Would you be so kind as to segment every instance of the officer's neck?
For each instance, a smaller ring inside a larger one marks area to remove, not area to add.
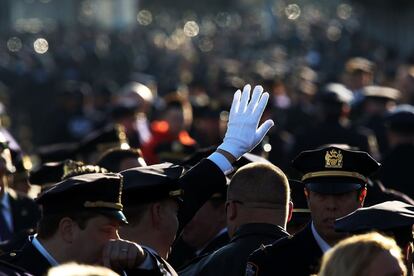
[[[55,237],[53,237],[49,239],[44,239],[37,237],[37,238],[40,243],[53,258],[60,264],[65,263],[71,261],[75,261],[75,259],[71,258],[69,253],[70,251],[62,242]]]

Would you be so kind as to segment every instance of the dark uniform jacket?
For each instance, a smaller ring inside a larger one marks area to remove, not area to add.
[[[26,230],[35,228],[40,217],[40,211],[38,205],[31,199],[26,196],[16,193],[13,189],[8,189],[7,191],[9,198],[10,208],[12,213],[13,227],[13,232],[15,236],[21,233],[26,231]]]
[[[248,256],[256,249],[265,244],[269,244],[281,238],[286,237],[289,235],[282,227],[270,224],[259,223],[241,225],[228,244],[212,253],[194,260],[190,265],[183,269],[179,274],[184,276],[195,275],[224,275],[228,276],[233,275],[244,275],[245,271],[246,263]]]
[[[23,270],[23,269],[3,261],[0,261],[0,276],[11,276],[9,275],[18,276],[30,276],[33,274],[30,274]]]
[[[22,248],[4,254],[0,256],[0,259],[7,262],[20,267],[24,269],[32,274],[36,276],[39,275],[39,276],[46,275],[49,268],[51,268],[51,265],[43,255],[32,245],[31,240],[27,239],[25,243]]]
[[[222,233],[209,242],[207,246],[197,255],[200,256],[211,253],[220,248],[224,246],[229,243],[230,239],[229,235],[227,231],[226,231]]]
[[[413,164],[414,148],[414,144],[400,144],[395,147],[388,152],[385,156],[383,160],[381,161],[382,165],[379,171],[379,178],[383,183],[386,188],[394,189],[401,192],[406,194],[412,198],[414,197],[414,189],[412,183],[412,172],[414,168]]]
[[[177,240],[179,241],[174,244],[174,246],[168,260],[170,264],[177,268],[180,268],[187,264],[196,257],[205,255],[210,253],[226,245],[230,240],[227,230],[210,241],[205,248],[203,248],[196,256],[196,250],[188,245],[183,241],[181,237]]]
[[[294,235],[277,241],[271,245],[266,246],[257,250],[249,257],[246,270],[246,275],[273,275],[288,276],[292,275],[297,276],[308,276],[311,274],[318,272],[320,260],[323,254],[314,237],[311,230],[311,224],[308,224],[306,228]]]
[[[211,196],[216,191],[226,183],[226,179],[224,174],[218,166],[213,162],[207,159],[204,159],[190,170],[179,180],[180,184],[184,191],[184,195],[182,197],[182,202],[179,207],[178,214],[179,227],[177,234],[179,235],[184,227],[188,224],[196,213]],[[168,262],[156,254],[152,254],[159,261],[156,263],[161,264],[152,271],[144,275],[161,275],[158,273],[165,273],[163,275],[177,275],[177,273]]]
[[[21,249],[10,252],[0,256],[0,261],[5,261],[10,264],[14,266],[20,267],[35,276],[40,276],[47,275],[48,271],[52,266],[48,261],[33,245],[30,237]],[[160,257],[152,253],[144,248],[144,250],[149,256],[152,260],[152,263],[157,265],[153,269],[149,270],[141,269],[137,269],[127,270],[120,272],[119,271],[120,275],[131,275],[154,276],[175,276],[177,275],[173,268],[165,261]],[[1,265],[0,267],[0,273],[1,271]]]
[[[182,197],[182,202],[179,207],[178,214],[179,227],[178,234],[180,234],[182,230],[191,220],[197,212],[211,197],[214,193],[216,191],[226,184],[226,179],[224,174],[216,164],[208,159],[203,159],[202,161],[192,168],[184,175],[180,178],[179,182],[181,187],[184,191],[184,195]]]
[[[178,212],[178,218],[180,226],[179,233],[184,226],[189,222],[198,210],[211,196],[217,188],[216,185],[220,187],[226,183],[225,176],[218,166],[206,158],[186,173],[180,180],[180,184],[184,190],[183,200]],[[4,254],[0,258],[25,269],[35,275],[42,275],[51,267],[48,262],[28,240],[21,249]],[[139,270],[139,274],[135,271],[125,273],[128,275],[178,275],[175,271],[166,261],[156,254],[147,251],[157,265],[151,270]]]

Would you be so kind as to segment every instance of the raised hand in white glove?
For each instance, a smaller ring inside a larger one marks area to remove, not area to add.
[[[231,154],[235,159],[239,159],[243,154],[252,150],[256,146],[257,146],[269,130],[274,124],[273,120],[270,119],[265,121],[260,127],[258,127],[261,117],[268,101],[269,95],[266,91],[263,94],[263,88],[260,86],[255,86],[250,100],[251,85],[246,85],[243,89],[243,93],[239,90],[235,93],[230,111],[227,129],[223,142],[218,148]]]

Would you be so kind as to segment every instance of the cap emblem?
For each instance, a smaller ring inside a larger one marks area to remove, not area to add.
[[[326,152],[325,157],[325,168],[342,168],[343,164],[343,156],[340,150],[337,151],[334,149],[331,150]]]

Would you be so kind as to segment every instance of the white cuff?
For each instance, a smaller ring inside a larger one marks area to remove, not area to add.
[[[206,158],[208,159],[217,165],[222,171],[225,175],[227,175],[234,171],[234,169],[231,163],[221,154],[217,152],[213,152],[209,157]]]

